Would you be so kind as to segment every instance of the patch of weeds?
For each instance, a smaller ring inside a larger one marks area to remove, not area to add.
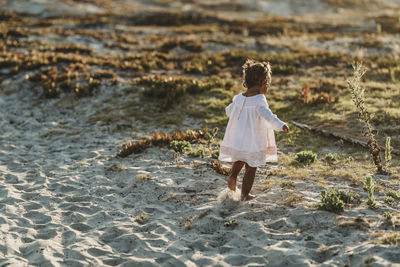
[[[376,204],[374,195],[374,191],[376,187],[376,182],[374,181],[373,180],[371,176],[366,176],[364,180],[364,182],[363,189],[368,192],[369,195],[367,200],[367,204],[369,208],[374,209],[376,208]]]
[[[143,214],[140,214],[136,216],[135,217],[135,221],[136,221],[140,224],[144,224],[148,221],[150,217],[146,214],[142,213]]]
[[[344,209],[344,202],[340,198],[339,192],[337,188],[335,188],[335,189],[327,191],[323,190],[321,193],[321,202],[323,202],[318,205],[320,209],[336,213],[340,213],[345,210]]]
[[[387,234],[383,237],[382,237],[380,241],[381,243],[382,244],[394,246],[400,246],[400,236],[398,232],[392,231],[388,234]]]
[[[161,45],[160,50],[160,51],[164,52],[168,52],[178,46],[188,51],[193,52],[201,52],[205,50],[204,46],[200,41],[196,40],[179,40],[175,39],[166,42]]]
[[[213,168],[217,173],[227,176],[229,176],[231,172],[230,168],[224,167],[221,163],[216,161],[217,160],[212,160],[211,163],[212,170]]]
[[[386,191],[386,196],[392,197],[394,199],[400,200],[400,193],[392,190],[391,190],[387,192]]]
[[[212,79],[205,79],[201,80],[193,78],[175,77],[169,76],[150,75],[152,76],[143,77],[137,80],[135,84],[144,85],[148,88],[144,92],[144,96],[151,98],[161,99],[163,108],[168,109],[175,103],[179,102],[184,95],[188,94],[192,94],[192,95],[201,93],[211,89],[212,88],[227,88],[232,86],[232,82],[226,81],[222,79],[215,77],[210,78]]]
[[[384,198],[384,202],[390,206],[395,207],[393,206],[397,206],[397,204],[394,198],[390,196],[385,196]]]
[[[176,152],[182,153],[183,152],[187,151],[191,149],[191,145],[190,143],[186,141],[182,141],[174,140],[175,141],[171,141],[169,146]]]
[[[317,155],[311,151],[300,151],[302,152],[298,152],[295,156],[295,161],[296,161],[300,164],[304,166],[310,165],[311,164],[315,162],[317,158]]]
[[[232,227],[232,228],[238,225],[238,223],[236,219],[231,219],[231,220],[224,222],[224,226],[227,227]]]
[[[202,145],[199,145],[196,149],[192,149],[189,153],[189,155],[196,157],[205,158],[206,154],[207,156],[208,150],[208,149]]]
[[[281,185],[279,185],[283,188],[294,188],[295,186],[295,185],[294,181],[286,180],[288,181],[282,181]]]

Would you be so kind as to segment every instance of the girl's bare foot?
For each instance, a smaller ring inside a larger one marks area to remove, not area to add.
[[[255,195],[249,194],[247,196],[243,196],[242,194],[241,199],[243,201],[248,201],[255,198]]]
[[[228,187],[230,190],[235,191],[236,191],[236,180],[238,179],[231,177],[229,177],[227,181]]]

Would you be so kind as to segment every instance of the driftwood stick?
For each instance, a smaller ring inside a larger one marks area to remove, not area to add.
[[[294,125],[302,129],[307,129],[307,130],[323,134],[323,135],[332,137],[340,139],[363,147],[368,148],[368,146],[367,142],[358,139],[352,138],[348,136],[342,135],[339,133],[335,132],[331,132],[327,130],[300,123],[293,121],[290,122],[294,124]],[[392,149],[391,153],[396,155],[400,155],[400,151],[395,149]],[[385,147],[380,146],[381,150],[384,151]]]

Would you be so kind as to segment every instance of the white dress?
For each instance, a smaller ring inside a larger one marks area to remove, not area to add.
[[[261,94],[249,97],[239,94],[233,97],[232,103],[226,107],[226,113],[229,118],[224,137],[220,147],[219,160],[228,162],[243,161],[252,167],[262,166],[267,162],[277,162],[277,152],[274,133],[274,130],[282,130],[282,127],[285,123],[278,119],[276,115],[272,113],[268,106],[265,96]]]

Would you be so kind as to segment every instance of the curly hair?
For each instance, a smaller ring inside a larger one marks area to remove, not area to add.
[[[254,86],[260,86],[264,84],[267,84],[268,88],[271,83],[271,69],[270,64],[267,60],[267,62],[258,62],[253,60],[247,59],[243,66],[242,65],[243,75],[243,86],[247,88],[250,88]]]

